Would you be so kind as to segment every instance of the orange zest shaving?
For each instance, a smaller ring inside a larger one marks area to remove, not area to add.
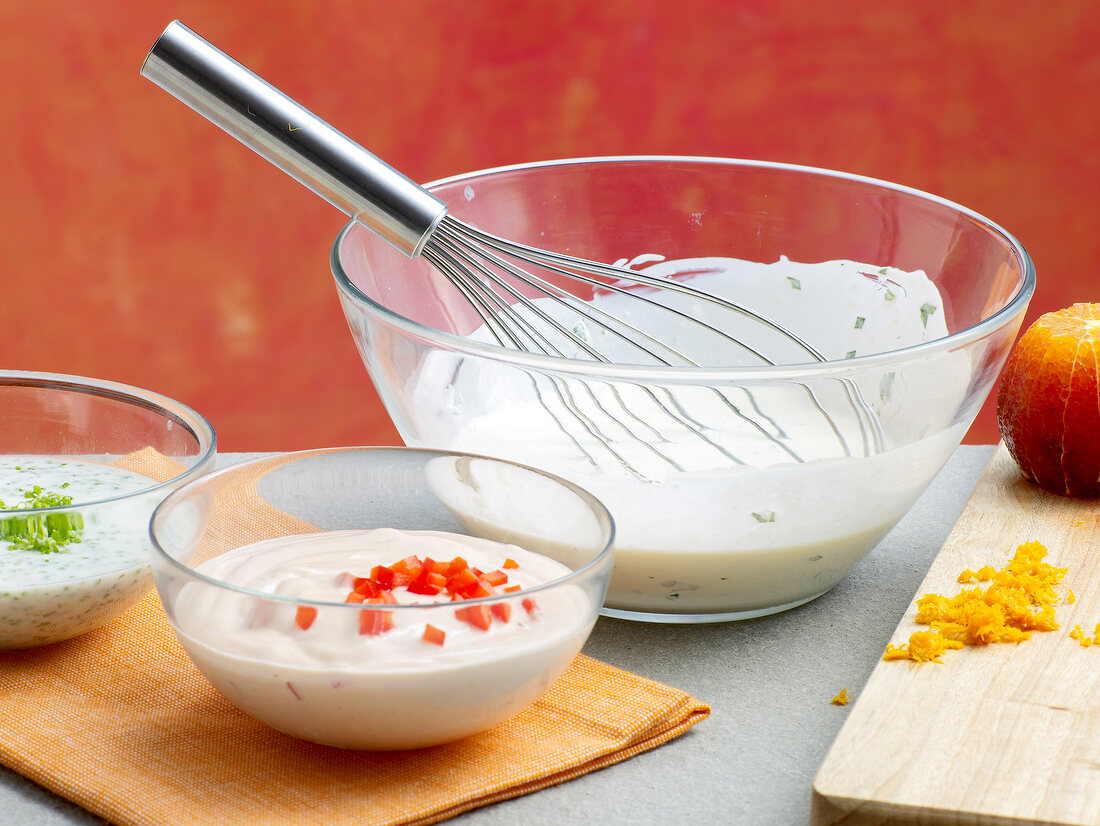
[[[940,657],[946,650],[997,643],[1015,643],[1028,639],[1033,631],[1050,631],[1059,628],[1054,615],[1054,606],[1059,598],[1053,587],[1062,582],[1067,569],[1054,567],[1043,561],[1048,551],[1040,542],[1032,541],[1019,546],[1011,559],[1000,571],[985,565],[976,572],[965,569],[957,579],[962,585],[978,581],[989,585],[964,589],[954,596],[928,594],[918,598],[916,622],[929,626],[931,630],[914,632],[906,645],[887,645],[883,660],[909,659],[918,662],[942,662]]]
[[[911,635],[907,644],[903,645],[888,645],[883,657],[884,660],[910,659],[916,662],[943,662],[940,658],[943,652],[949,649],[961,649],[965,644],[957,640],[947,638],[933,631],[918,631]]]
[[[830,702],[835,705],[843,706],[848,704],[850,698],[847,693],[847,688],[843,688],[836,696],[834,696]]]
[[[1068,635],[1071,638],[1077,640],[1080,646],[1085,647],[1090,647],[1094,645],[1100,646],[1100,622],[1095,627],[1092,637],[1086,636],[1082,630],[1080,625],[1075,625]]]
[[[976,572],[967,569],[960,573],[956,581],[962,584],[968,584],[977,581],[987,581],[991,580],[995,572],[992,566],[983,566]]]
[[[1081,628],[1082,627],[1078,624],[1069,632],[1068,636],[1073,639],[1077,640],[1082,647],[1089,647],[1095,643],[1094,639],[1085,635]]]

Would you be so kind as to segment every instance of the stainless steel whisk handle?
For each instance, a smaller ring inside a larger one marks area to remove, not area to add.
[[[165,29],[144,60],[140,73],[344,212],[410,256],[417,256],[434,228],[446,213],[446,204],[176,20]]]

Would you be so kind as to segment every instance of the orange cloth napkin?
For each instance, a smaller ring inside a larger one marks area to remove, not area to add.
[[[108,627],[65,642],[26,651],[0,652],[0,762],[105,819],[120,824],[318,824],[430,824],[479,806],[531,792],[618,762],[673,739],[710,713],[709,707],[685,693],[581,655],[547,693],[524,712],[489,731],[452,744],[404,752],[355,752],[314,745],[279,733],[236,710],[205,681],[178,644],[155,592]]]

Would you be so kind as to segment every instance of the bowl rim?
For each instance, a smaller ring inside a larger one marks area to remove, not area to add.
[[[207,418],[186,404],[154,391],[118,382],[69,374],[13,370],[0,370],[0,387],[22,386],[99,396],[120,401],[158,413],[183,426],[195,437],[199,448],[194,464],[172,478],[134,490],[101,499],[79,501],[64,505],[41,508],[19,509],[19,515],[58,512],[85,509],[147,495],[165,488],[178,486],[201,476],[207,472],[217,453],[217,436],[212,424]],[[7,454],[11,455],[46,456],[51,454]],[[55,454],[66,457],[71,454]]]
[[[829,377],[904,359],[917,359],[953,350],[985,337],[1023,315],[1037,286],[1033,261],[1023,245],[1007,230],[974,210],[926,191],[868,176],[800,164],[709,156],[673,155],[618,155],[568,158],[503,165],[446,177],[423,185],[428,190],[498,174],[553,167],[623,163],[678,163],[752,167],[803,173],[861,183],[926,200],[967,216],[996,236],[1015,254],[1021,265],[1022,279],[1013,296],[1004,306],[979,323],[940,338],[894,350],[844,359],[783,365],[751,365],[723,367],[689,367],[669,365],[622,365],[525,352],[486,342],[478,342],[416,322],[381,305],[362,292],[346,274],[339,259],[342,241],[359,224],[354,219],[342,226],[330,249],[330,268],[341,297],[414,338],[448,350],[521,367],[569,374],[645,381],[656,376],[662,381],[798,380],[811,376]]]
[[[301,606],[319,606],[349,610],[377,609],[409,612],[444,609],[454,603],[387,604],[376,606],[304,598],[265,592],[232,583],[204,574],[178,560],[162,546],[157,536],[157,528],[167,510],[197,487],[270,463],[283,467],[314,456],[337,453],[372,453],[385,451],[423,454],[435,457],[453,457],[477,459],[518,468],[548,479],[571,491],[590,507],[607,534],[607,539],[599,552],[583,565],[564,576],[528,587],[517,593],[504,593],[461,601],[462,606],[508,601],[556,588],[587,576],[591,570],[607,563],[613,557],[616,529],[613,516],[603,502],[581,486],[543,469],[497,457],[460,451],[402,446],[353,446],[315,448],[293,451],[241,461],[213,471],[178,488],[156,506],[149,521],[148,533],[152,543],[154,560],[153,569],[160,590],[157,562],[166,563],[186,577],[242,595]],[[274,539],[300,537],[304,534],[289,534],[284,537],[270,537]],[[256,543],[250,542],[236,547],[243,547]]]

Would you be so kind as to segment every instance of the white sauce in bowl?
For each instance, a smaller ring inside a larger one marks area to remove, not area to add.
[[[758,615],[802,603],[832,588],[903,516],[960,441],[966,424],[953,421],[973,370],[966,352],[947,353],[901,368],[896,362],[863,369],[847,380],[825,379],[811,384],[748,381],[720,389],[687,385],[645,386],[619,381],[541,376],[437,350],[426,357],[411,380],[408,443],[490,455],[546,469],[587,489],[607,506],[616,522],[615,566],[606,602],[609,609],[646,614]],[[825,357],[836,362],[940,339],[948,333],[941,296],[926,274],[847,261],[754,263],[724,257],[654,263],[645,274],[679,280],[753,308],[801,337]],[[762,363],[744,349],[683,322],[675,325],[632,300],[611,292],[592,302],[664,339],[665,328],[679,330],[669,343],[701,364],[732,366]],[[744,321],[733,335],[779,363],[811,363],[805,351],[757,321]],[[620,363],[639,363],[638,355],[593,324],[583,323],[575,331]],[[729,312],[695,304],[686,305],[692,316],[729,328]],[[483,330],[470,338],[490,340]]]
[[[0,539],[0,648],[22,648],[55,642],[98,628],[138,600],[152,586],[149,558],[148,520],[157,501],[151,496],[128,496],[156,484],[149,477],[109,465],[77,459],[11,455],[0,457],[0,498],[10,509],[23,500],[23,492],[37,485],[47,492],[69,495],[73,503],[56,511],[77,513],[82,521],[81,539],[50,553],[16,547],[11,541]],[[21,517],[18,510],[0,511],[0,519]],[[116,501],[102,501],[121,496],[127,497]]]
[[[304,629],[296,622],[298,602],[263,597],[193,579],[171,601],[170,614],[184,649],[213,686],[242,711],[289,735],[324,744],[355,749],[407,749],[451,741],[483,730],[523,710],[553,683],[581,648],[595,620],[597,609],[579,586],[563,585],[526,594],[532,587],[567,576],[571,570],[550,558],[508,545],[449,533],[381,529],[366,531],[336,531],[267,540],[230,551],[197,566],[196,573],[254,591],[318,603],[313,623]],[[510,601],[512,616],[483,630],[459,619],[455,611],[468,603],[394,590],[399,606],[369,606],[392,612],[393,629],[377,635],[359,633],[359,611],[368,606],[343,605],[355,576],[367,576],[375,565],[390,565],[410,555],[446,561],[458,556],[485,572],[501,568],[510,557],[519,567],[506,569],[510,584],[523,586]],[[426,623],[446,632],[442,646],[423,639]],[[530,613],[522,603],[527,597],[536,601]]]

